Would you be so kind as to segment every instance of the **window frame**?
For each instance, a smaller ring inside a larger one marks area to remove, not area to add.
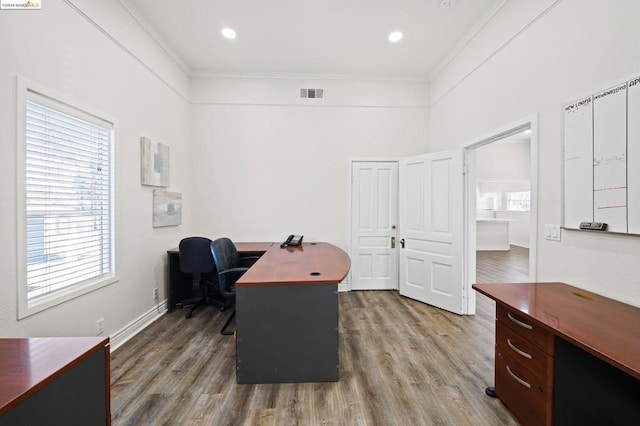
[[[531,191],[529,190],[527,191],[506,191],[505,195],[506,201],[506,207],[505,211],[514,212],[530,212],[531,208]],[[511,206],[511,202],[514,201],[527,201],[529,205],[527,209],[512,209]],[[526,200],[512,200],[511,195],[516,193],[528,193],[530,197]]]
[[[106,115],[73,101],[69,101],[66,97],[17,75],[16,81],[17,119],[16,143],[17,159],[17,218],[17,297],[18,301],[17,318],[19,320],[53,307],[118,281],[117,271],[116,228],[116,191],[115,178],[116,174],[115,155],[116,125],[115,121]],[[101,122],[105,122],[111,124],[110,162],[111,166],[110,177],[110,186],[111,206],[109,214],[111,225],[109,234],[110,238],[111,272],[43,295],[29,299],[27,289],[27,241],[26,152],[26,107],[29,100],[41,103],[46,106],[81,119],[88,117],[94,117]]]

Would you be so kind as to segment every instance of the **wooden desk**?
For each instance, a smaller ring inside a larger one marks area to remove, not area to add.
[[[350,268],[350,259],[344,251],[328,243],[305,243],[301,246],[281,248],[275,244],[238,280],[236,287],[237,383],[276,383],[337,381],[339,377],[338,336],[338,311],[337,286],[346,276]]]
[[[517,284],[473,284],[474,289],[496,301],[496,338],[495,393],[525,425],[532,424],[635,424],[640,416],[640,309],[561,283],[521,283]]]
[[[28,338],[0,339],[0,425],[33,424],[95,425],[111,423],[110,400],[109,339],[100,337],[67,337],[63,338]]]
[[[168,310],[172,311],[176,306],[179,301],[187,299],[192,296],[192,285],[190,275],[182,273],[180,269],[179,254],[179,250],[177,247],[167,251],[168,257]],[[263,255],[274,243],[272,242],[239,242],[234,244],[240,254],[247,255]]]

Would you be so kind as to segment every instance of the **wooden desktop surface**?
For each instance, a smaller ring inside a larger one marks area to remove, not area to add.
[[[337,247],[327,243],[310,243],[304,243],[300,246],[291,246],[283,248],[277,243],[270,247],[266,252],[237,282],[236,286],[284,284],[315,284],[340,283],[348,274],[350,267],[350,259],[346,252]]]
[[[552,332],[597,357],[613,365],[640,380],[640,309],[563,283],[518,283],[516,284],[473,284],[474,289],[499,303],[521,312]]]
[[[70,338],[14,338],[0,339],[0,417],[23,401],[91,355],[95,350],[105,347],[108,343],[108,339],[103,337],[74,337]]]

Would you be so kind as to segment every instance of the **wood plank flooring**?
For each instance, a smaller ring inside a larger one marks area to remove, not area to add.
[[[509,251],[476,251],[476,281],[484,283],[528,282],[529,252],[527,248],[511,245]]]
[[[499,400],[488,398],[484,393],[485,386],[493,384],[494,334],[494,302],[478,294],[477,316],[458,316],[400,296],[396,291],[356,291],[339,294],[340,381],[333,383],[238,385],[235,381],[235,344],[232,337],[220,335],[219,330],[229,313],[210,307],[198,310],[190,320],[184,319],[184,311],[178,310],[168,313],[113,353],[111,359],[111,408],[113,425],[444,425],[512,425],[519,424]],[[485,263],[479,255],[478,266]]]

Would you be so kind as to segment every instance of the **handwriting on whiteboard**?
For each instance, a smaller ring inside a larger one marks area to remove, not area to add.
[[[612,154],[602,157],[594,157],[593,162],[594,167],[601,166],[605,166],[613,164],[622,163],[626,163],[626,153],[621,153],[617,154]]]
[[[615,94],[622,90],[626,90],[627,86],[627,83],[625,83],[621,85],[605,91],[594,96],[593,99],[596,100],[604,97],[610,95]]]
[[[568,114],[576,113],[580,112],[580,110],[590,106],[592,99],[593,98],[589,97],[582,100],[576,102],[565,107],[565,112]]]

